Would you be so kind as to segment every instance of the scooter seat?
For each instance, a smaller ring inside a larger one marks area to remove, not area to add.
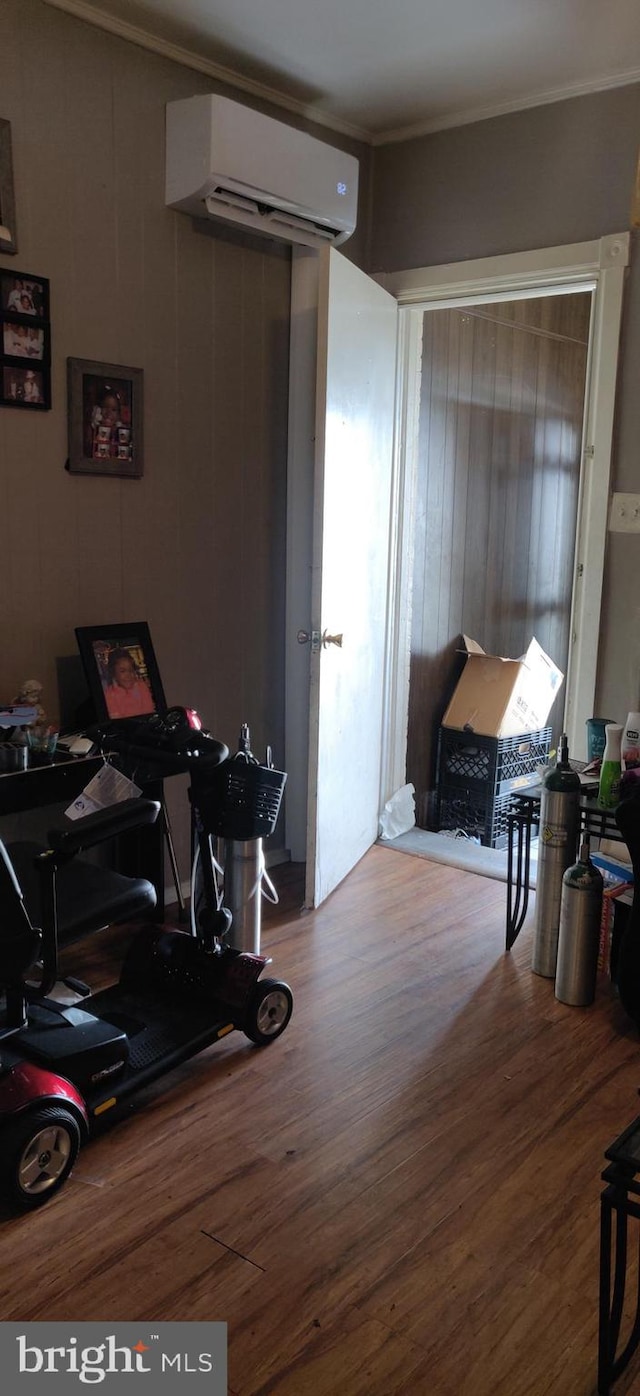
[[[135,918],[156,906],[157,899],[154,884],[143,878],[132,878],[77,857],[59,868],[56,877],[56,893],[58,920],[58,941],[61,947],[109,925]],[[42,927],[43,913],[40,879],[36,866],[36,859],[44,851],[42,845],[26,841],[19,841],[8,845],[8,851],[21,888],[32,925]]]

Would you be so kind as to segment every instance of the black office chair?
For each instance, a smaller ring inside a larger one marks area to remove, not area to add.
[[[160,802],[137,798],[122,802],[77,821],[68,828],[50,830],[48,846],[24,841],[0,845],[0,990],[6,993],[5,1023],[0,1029],[2,1037],[24,1026],[28,996],[49,994],[58,977],[58,949],[107,926],[135,919],[155,907],[157,899],[154,885],[144,878],[128,877],[106,867],[97,866],[78,855],[134,828],[154,823],[160,813]],[[38,963],[38,983],[25,995],[23,977]]]

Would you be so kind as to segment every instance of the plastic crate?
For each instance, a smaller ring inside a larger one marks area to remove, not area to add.
[[[441,727],[438,748],[437,789],[438,829],[461,829],[471,836],[479,838],[483,846],[505,848],[508,840],[508,815],[513,792],[536,783],[538,768],[547,763],[552,735],[551,727],[514,737],[498,738]]]
[[[496,797],[536,783],[538,767],[547,763],[553,730],[549,727],[515,737],[499,738],[470,733],[451,728],[441,727],[439,735],[437,787],[460,784],[466,788],[488,790]]]
[[[499,849],[506,848],[508,841],[508,816],[512,803],[510,793],[494,797],[480,790],[459,786],[444,786],[439,793],[438,826],[440,830],[461,829],[472,838],[478,838],[482,845]]]

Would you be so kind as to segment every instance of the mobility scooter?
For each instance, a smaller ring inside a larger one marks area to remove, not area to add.
[[[80,996],[67,1004],[51,996],[59,977],[59,949],[108,925],[148,916],[157,901],[154,886],[143,878],[126,877],[80,856],[103,841],[153,823],[161,812],[159,802],[142,798],[129,799],[50,832],[47,848],[31,844],[0,845],[0,990],[4,995],[4,1012],[0,1028],[0,1186],[3,1196],[24,1210],[46,1203],[68,1178],[82,1143],[133,1094],[237,1028],[258,1046],[272,1043],[285,1029],[292,1013],[292,992],[284,981],[260,977],[270,959],[233,948],[227,941],[231,917],[218,898],[210,838],[224,830],[225,810],[239,836],[250,838],[273,832],[286,775],[252,764],[239,766],[224,745],[203,732],[190,730],[182,710],[172,710],[126,732],[128,759],[152,758],[161,770],[189,771],[193,834],[199,845],[201,886],[198,911],[188,932],[145,924],[133,934],[117,983],[93,994],[75,978],[61,981]]]

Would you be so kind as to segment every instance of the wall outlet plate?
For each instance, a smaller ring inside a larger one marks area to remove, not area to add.
[[[609,531],[615,532],[640,533],[640,494],[622,493],[614,493],[612,499],[609,520]]]

